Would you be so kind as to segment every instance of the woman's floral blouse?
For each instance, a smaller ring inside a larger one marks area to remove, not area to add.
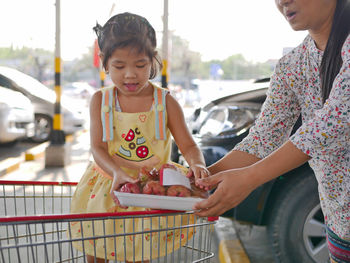
[[[323,52],[317,49],[314,42],[310,36],[306,37],[302,44],[280,59],[271,80],[266,100],[259,116],[249,135],[239,144],[235,148],[235,150],[245,151],[261,158],[265,157],[280,146],[289,138],[294,145],[312,158],[309,163],[317,178],[322,209],[328,226],[343,239],[350,239],[350,34],[342,47],[341,55],[343,63],[339,73],[334,80],[333,87],[328,99],[323,106],[320,85],[319,71]],[[303,125],[290,137],[291,130],[301,112]]]

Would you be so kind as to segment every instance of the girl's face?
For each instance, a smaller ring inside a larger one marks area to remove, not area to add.
[[[114,84],[122,94],[127,95],[136,95],[140,93],[144,88],[148,86],[148,81],[150,76],[151,68],[151,63],[150,59],[147,55],[143,53],[138,53],[134,48],[128,47],[123,48],[118,48],[113,52],[111,56],[108,60],[106,70],[109,71],[110,77]]]
[[[337,0],[275,0],[277,7],[289,23],[294,30],[308,30],[314,32],[320,31],[324,28],[332,24],[333,15],[336,5]]]

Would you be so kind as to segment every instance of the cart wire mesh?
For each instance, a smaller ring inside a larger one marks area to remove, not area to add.
[[[67,182],[0,181],[0,262],[87,262],[87,246],[93,247],[93,251],[88,253],[97,262],[208,262],[215,255],[212,251],[212,237],[215,222],[217,218],[207,218],[197,217],[191,212],[186,212],[166,210],[157,210],[115,213],[70,214],[70,202],[77,183]],[[120,223],[125,226],[126,221],[133,228],[115,231]],[[79,225],[79,235],[72,235],[73,225]],[[107,222],[112,223],[114,231],[106,231],[105,227]],[[113,250],[107,250],[107,242],[112,243]],[[141,229],[134,227],[135,222],[143,224]],[[186,242],[182,242],[181,238],[185,236],[190,237]],[[141,244],[136,245],[134,240],[141,240]],[[175,235],[180,237],[180,242],[176,242]],[[127,240],[131,240],[133,245],[127,245]],[[180,218],[181,224],[175,223]],[[96,250],[99,245],[99,254]]]

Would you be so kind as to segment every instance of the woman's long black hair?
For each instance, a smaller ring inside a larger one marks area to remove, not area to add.
[[[320,71],[321,81],[321,88],[323,104],[327,100],[332,88],[335,77],[337,76],[341,67],[343,63],[341,56],[341,50],[345,40],[350,32],[350,0],[338,0],[334,15],[332,27],[327,44],[326,48],[323,54]]]
[[[329,96],[334,80],[336,76],[339,72],[342,65],[341,50],[345,40],[350,32],[350,0],[337,0],[337,5],[335,11],[331,30],[330,34],[323,56],[320,69],[321,83],[321,88],[323,103],[326,101]]]

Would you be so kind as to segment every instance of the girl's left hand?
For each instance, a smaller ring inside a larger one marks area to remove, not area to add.
[[[120,203],[117,197],[115,196],[114,191],[118,191],[121,187],[124,184],[129,182],[130,183],[136,183],[140,180],[136,179],[135,179],[127,175],[123,170],[119,169],[118,171],[114,171],[113,174],[113,179],[110,191],[110,195],[113,200],[116,204],[116,205],[120,206]],[[120,207],[125,208],[127,207],[122,207],[122,206]]]
[[[207,177],[211,174],[210,173],[205,166],[200,164],[196,164],[191,166],[190,167],[188,171],[186,176],[189,177],[194,176],[195,178],[195,184],[198,185],[197,183],[198,179],[202,179]]]

